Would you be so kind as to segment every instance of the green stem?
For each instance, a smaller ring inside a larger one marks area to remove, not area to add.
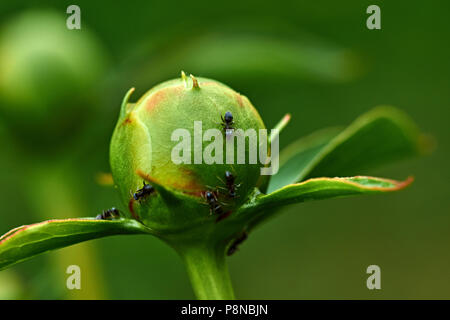
[[[230,300],[235,298],[229,275],[228,268],[225,259],[225,252],[224,248],[218,248],[206,246],[201,246],[191,245],[193,246],[185,247],[179,251],[185,263],[192,286],[197,299],[204,300]]]

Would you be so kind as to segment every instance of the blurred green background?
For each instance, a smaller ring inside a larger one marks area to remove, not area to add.
[[[243,299],[386,299],[450,298],[449,136],[450,60],[448,1],[287,1],[267,2],[227,1],[222,3],[207,1],[158,2],[154,1],[76,2],[81,8],[81,30],[68,30],[65,23],[69,1],[16,1],[0,2],[0,235],[14,227],[51,218],[92,216],[120,202],[115,190],[99,184],[99,174],[109,171],[109,142],[123,96],[131,86],[137,87],[133,100],[159,82],[179,76],[180,70],[221,81],[249,97],[270,128],[289,111],[294,118],[280,138],[281,147],[301,136],[323,127],[348,124],[360,114],[379,104],[390,104],[405,110],[437,143],[434,153],[427,157],[414,159],[361,173],[402,179],[412,174],[417,179],[411,188],[395,194],[305,203],[286,208],[280,216],[256,230],[228,262],[237,297]],[[100,239],[40,256],[0,273],[0,299],[177,299],[194,298],[182,262],[169,247],[155,238],[142,236],[126,236]],[[80,265],[82,274],[82,290],[66,290],[66,268],[71,264]],[[381,266],[381,290],[369,291],[366,287],[366,267],[372,264]],[[372,4],[380,5],[382,30],[368,30],[366,8]]]

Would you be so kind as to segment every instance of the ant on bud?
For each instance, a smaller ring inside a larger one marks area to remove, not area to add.
[[[230,111],[226,111],[224,118],[222,115],[221,118],[222,122],[221,124],[223,127],[225,134],[227,135],[231,134],[234,128],[231,126],[234,124],[233,117],[232,113]]]
[[[225,171],[225,183],[222,179],[218,177],[219,180],[226,185],[226,188],[221,187],[217,187],[221,189],[227,190],[227,194],[229,198],[235,198],[239,196],[236,193],[238,187],[240,187],[240,184],[235,184],[235,177],[229,170]]]
[[[103,211],[102,214],[97,215],[96,218],[98,220],[111,220],[116,218],[120,216],[120,214],[119,210],[114,207],[113,208]]]
[[[210,208],[210,215],[214,214],[212,213],[222,214],[223,212],[222,206],[220,204],[218,200],[217,195],[215,192],[211,191],[205,191],[202,195],[206,202],[206,204],[208,204]]]
[[[226,185],[228,189],[228,196],[232,198],[234,198],[237,196],[236,191],[240,184],[235,184],[235,178],[233,174],[229,171],[225,171],[225,179]]]
[[[155,190],[153,186],[149,184],[146,184],[144,180],[143,185],[143,187],[135,192],[133,195],[134,200],[139,201],[143,199],[145,197],[155,192]]]

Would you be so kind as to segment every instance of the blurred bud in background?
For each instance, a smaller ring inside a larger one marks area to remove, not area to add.
[[[85,28],[78,30],[69,30],[66,26],[66,15],[62,12],[38,10],[24,12],[4,22],[0,30],[0,115],[12,134],[22,142],[35,145],[50,147],[52,143],[61,142],[78,130],[88,116],[87,108],[92,108],[94,104],[90,102],[95,83],[99,80],[106,66],[104,52],[95,37]]]
[[[1,160],[10,166],[2,167],[0,174],[5,176],[10,170],[15,191],[20,190],[20,200],[26,204],[23,210],[18,209],[17,202],[5,211],[21,213],[23,221],[88,215],[93,209],[83,201],[83,191],[90,182],[80,182],[81,172],[86,169],[76,157],[78,151],[83,154],[83,141],[93,141],[84,137],[90,133],[88,129],[98,122],[100,105],[101,88],[108,65],[108,57],[99,40],[89,31],[89,27],[83,23],[81,31],[67,29],[65,10],[28,10],[12,16],[3,22],[0,28],[0,140],[3,148],[9,148],[8,159]],[[31,293],[50,298],[103,298],[103,284],[100,276],[90,281],[84,291],[69,292],[61,289],[60,283],[64,283],[66,275],[62,272],[73,257],[83,260],[83,269],[92,274],[99,274],[101,269],[98,262],[95,246],[80,245],[48,256],[46,275],[29,279],[40,283],[37,287],[46,287],[45,293]],[[7,286],[8,297],[0,289],[0,295],[10,300],[21,296],[19,282],[0,278],[0,287]],[[7,203],[8,195],[1,195],[0,202]],[[8,219],[7,214],[2,214],[2,219]],[[55,197],[58,191],[64,196]]]

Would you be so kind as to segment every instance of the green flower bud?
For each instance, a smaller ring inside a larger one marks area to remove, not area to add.
[[[251,138],[241,134],[255,132],[259,145],[259,131],[266,128],[258,113],[248,99],[220,82],[204,78],[186,77],[182,72],[182,77],[159,84],[150,90],[135,103],[127,102],[134,88],[128,92],[122,104],[119,119],[112,137],[110,152],[110,159],[113,177],[122,199],[133,217],[162,234],[176,230],[186,230],[210,223],[216,223],[222,219],[232,220],[233,213],[248,198],[260,181],[261,160],[253,158],[259,155],[259,150],[252,149]],[[237,163],[237,157],[245,153],[245,163]],[[144,180],[156,190],[147,187],[149,193],[144,192]],[[239,134],[244,144],[239,145]],[[230,115],[234,116],[232,122],[228,119]],[[214,197],[209,203],[208,196]],[[234,159],[229,155],[234,153]]]

